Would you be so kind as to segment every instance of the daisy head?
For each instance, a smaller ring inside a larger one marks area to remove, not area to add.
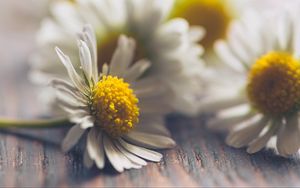
[[[217,39],[224,38],[226,34],[227,29],[231,20],[234,16],[234,1],[228,0],[176,0],[170,15],[170,17],[181,17],[186,19],[191,25],[196,26],[202,26],[206,29],[206,34],[204,38],[200,43],[208,50],[211,49],[214,43]]]
[[[270,140],[276,140],[276,149],[280,155],[285,156],[296,153],[300,146],[300,121],[299,117],[300,105],[300,67],[299,54],[300,50],[296,43],[299,32],[295,19],[295,13],[284,11],[279,13],[262,14],[254,13],[247,14],[244,18],[234,23],[233,24],[226,41],[219,41],[215,47],[222,63],[226,64],[230,68],[218,75],[219,78],[212,78],[213,83],[211,90],[210,97],[200,105],[202,109],[217,112],[215,119],[210,122],[210,127],[221,129],[225,128],[230,130],[230,134],[227,138],[227,143],[232,146],[238,148],[247,146],[248,153],[254,153],[262,149]],[[219,80],[221,76],[223,80]]]
[[[38,35],[39,52],[33,56],[33,70],[31,75],[34,80],[41,81],[41,78],[49,75],[55,74],[59,77],[64,78],[66,74],[62,70],[59,64],[55,62],[53,56],[48,49],[54,46],[59,46],[66,52],[68,52],[71,59],[74,64],[80,64],[80,60],[77,56],[76,44],[73,43],[77,33],[85,23],[90,23],[95,30],[97,42],[97,68],[100,71],[105,63],[109,62],[118,44],[120,35],[125,35],[130,37],[135,40],[136,49],[132,56],[134,61],[141,59],[148,59],[151,65],[144,74],[143,77],[158,77],[173,89],[175,94],[172,105],[179,111],[188,113],[195,112],[195,108],[190,99],[186,94],[199,92],[193,80],[197,77],[202,68],[200,57],[203,51],[201,47],[197,43],[203,35],[203,30],[199,27],[190,29],[188,23],[183,19],[179,19],[166,20],[173,2],[173,0],[155,0],[151,1],[145,0],[76,0],[72,1],[60,1],[53,4],[51,9],[52,17],[45,19]],[[176,89],[181,86],[183,89]]]
[[[69,115],[69,120],[75,124],[68,132],[62,144],[63,151],[68,151],[75,146],[82,136],[86,138],[86,145],[84,157],[84,163],[87,167],[91,167],[95,163],[98,168],[103,169],[106,156],[108,160],[117,171],[121,172],[125,169],[136,168],[140,168],[147,164],[145,160],[157,162],[161,160],[162,155],[149,149],[157,149],[170,148],[174,146],[175,142],[170,138],[170,134],[164,126],[163,115],[169,112],[170,108],[165,102],[169,94],[164,86],[160,84],[159,80],[139,77],[149,68],[150,62],[143,60],[133,62],[133,58],[135,47],[134,41],[122,35],[119,38],[117,48],[114,53],[109,65],[103,64],[100,74],[97,66],[97,45],[95,36],[90,26],[85,26],[78,41],[78,45],[80,57],[80,65],[73,65],[69,57],[64,54],[58,47],[56,51],[69,76],[68,80],[58,79],[52,80],[53,86],[57,92],[58,103]]]

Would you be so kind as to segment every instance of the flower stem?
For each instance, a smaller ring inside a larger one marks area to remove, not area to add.
[[[65,118],[55,119],[51,119],[29,120],[22,120],[8,119],[4,119],[0,118],[0,128],[56,128],[68,125],[69,126],[72,124]]]

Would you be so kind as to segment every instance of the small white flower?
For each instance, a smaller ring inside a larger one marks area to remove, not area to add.
[[[181,17],[185,19],[193,26],[201,26],[205,28],[206,33],[203,39],[200,43],[204,46],[208,52],[213,46],[214,42],[218,39],[224,38],[226,34],[227,29],[231,20],[236,16],[237,8],[236,4],[240,1],[232,0],[175,0],[174,7],[173,5],[172,10],[170,13],[170,18]]]
[[[64,110],[68,112],[70,121],[76,123],[67,134],[63,142],[62,147],[64,151],[69,151],[79,140],[83,136],[85,132],[87,133],[86,146],[84,157],[84,163],[87,167],[91,167],[95,163],[98,168],[102,169],[105,164],[105,155],[116,170],[121,172],[125,169],[136,168],[140,168],[148,163],[143,159],[157,162],[161,160],[162,154],[148,149],[160,149],[173,147],[175,143],[170,137],[170,133],[164,126],[164,114],[168,113],[170,109],[168,104],[165,103],[169,93],[164,86],[160,84],[159,80],[154,78],[139,78],[149,68],[150,64],[148,61],[142,60],[132,63],[135,46],[134,41],[124,36],[119,37],[117,48],[115,51],[109,64],[103,64],[101,74],[98,73],[97,62],[97,44],[92,28],[86,25],[78,43],[80,55],[80,65],[73,66],[69,57],[64,54],[60,49],[56,48],[56,52],[67,71],[71,82],[60,79],[53,80],[53,86],[57,91],[58,102]]]
[[[195,94],[201,89],[195,78],[201,74],[202,64],[200,57],[203,50],[197,43],[203,35],[203,30],[199,27],[195,27],[191,29],[185,20],[178,18],[179,19],[166,20],[173,2],[173,0],[154,0],[150,1],[146,0],[78,0],[74,2],[62,1],[54,3],[51,9],[53,17],[45,19],[40,30],[38,35],[39,51],[33,58],[33,71],[31,75],[35,81],[45,82],[42,78],[48,79],[49,75],[55,74],[61,78],[65,78],[65,73],[49,49],[57,45],[70,54],[73,64],[79,64],[79,60],[76,55],[76,44],[74,44],[74,38],[84,24],[89,23],[95,28],[97,43],[98,69],[101,69],[102,65],[110,60],[117,43],[119,36],[122,34],[129,36],[135,40],[137,47],[137,52],[133,55],[135,60],[142,58],[149,60],[151,62],[151,66],[143,76],[146,77],[157,77],[174,91],[174,96],[169,99],[174,108],[178,111],[189,114],[196,113],[196,108],[194,104],[195,98]]]
[[[208,96],[204,98],[200,105],[201,111],[212,112],[217,112],[215,118],[209,124],[210,127],[216,129],[226,129],[230,131],[226,141],[229,145],[238,148],[248,146],[247,152],[254,153],[264,148],[272,137],[276,138],[276,145],[275,147],[280,155],[285,156],[296,153],[300,146],[300,121],[299,117],[300,103],[300,64],[299,59],[300,49],[296,42],[300,34],[298,29],[297,18],[293,12],[283,11],[284,12],[266,14],[250,13],[238,21],[233,24],[227,37],[227,41],[220,41],[216,43],[216,51],[219,56],[222,63],[226,64],[230,68],[223,71],[219,71],[217,75],[212,74],[210,78],[208,90]]]
[[[291,3],[293,1],[281,1],[267,0],[263,1],[259,0],[175,0],[174,6],[173,6],[169,16],[171,18],[180,17],[186,19],[192,27],[195,26],[201,26],[206,30],[204,38],[200,42],[205,49],[205,58],[207,59],[207,63],[211,63],[212,60],[214,60],[212,52],[214,44],[218,39],[224,39],[225,37],[231,22],[235,19],[240,17],[243,13],[249,10],[258,10],[263,11],[281,8],[283,4]]]

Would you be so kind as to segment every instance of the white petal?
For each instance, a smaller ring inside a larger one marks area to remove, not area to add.
[[[240,116],[231,117],[223,118],[216,118],[208,122],[207,127],[208,125],[208,128],[216,130],[230,130],[238,124],[254,116],[253,115],[252,113],[247,113],[247,114]]]
[[[119,139],[119,143],[128,151],[136,155],[148,160],[156,162],[159,162],[162,158],[163,157],[162,154],[159,153],[145,148],[130,144],[122,139]]]
[[[59,93],[55,93],[57,94],[57,104],[62,108],[67,111],[70,111],[67,109],[74,110],[88,110],[88,106],[85,104],[83,104],[65,95],[59,95]]]
[[[133,64],[133,66],[128,69],[124,75],[124,79],[128,82],[129,82],[129,83],[134,81],[140,77],[151,65],[151,63],[149,61],[145,60],[141,60],[137,62]]]
[[[283,15],[279,17],[278,32],[278,36],[279,44],[281,49],[284,50],[292,51],[294,48],[294,39],[295,35],[294,30],[294,26],[290,18],[290,15],[287,14],[289,14],[286,10]]]
[[[59,79],[55,79],[51,81],[51,85],[52,84],[54,88],[64,87],[72,91],[76,91],[78,89],[76,88],[71,84],[68,82],[64,80]]]
[[[166,136],[170,137],[170,131],[166,128],[163,116],[148,116],[150,117],[145,117],[141,118],[139,124],[135,127],[135,131],[140,132],[141,132]]]
[[[127,134],[126,136],[126,140],[128,140],[136,144],[136,145],[140,145],[148,148],[161,149],[172,148],[176,146],[176,144],[174,140],[169,137],[165,136],[152,134],[148,133],[138,132],[134,130],[133,131]]]
[[[84,41],[88,44],[92,58],[92,71],[93,77],[95,81],[98,81],[98,72],[97,55],[97,42],[95,34],[91,25],[85,25],[83,29],[83,37]]]
[[[171,20],[164,24],[159,29],[157,33],[158,33],[153,39],[151,42],[152,46],[150,47],[157,52],[155,53],[162,54],[167,54],[173,52],[180,47],[181,47],[184,42],[182,42],[188,38],[188,32],[189,26],[187,21],[181,18],[177,18]]]
[[[206,32],[204,28],[200,26],[191,26],[189,32],[189,36],[191,41],[193,42],[197,42],[201,40],[205,35],[205,31]]]
[[[91,159],[95,160],[95,162],[97,166],[99,169],[103,169],[104,168],[105,160],[104,154],[103,139],[102,133],[100,131],[96,131],[96,129],[91,129],[88,135],[87,142],[87,150]]]
[[[241,62],[233,55],[230,49],[227,44],[223,41],[217,41],[215,44],[215,50],[219,57],[221,58],[223,64],[224,63],[225,63],[234,70],[238,72],[244,72],[245,70],[245,68]]]
[[[102,67],[102,74],[104,75],[108,75],[109,73],[109,66],[105,63]]]
[[[94,160],[90,157],[88,152],[87,149],[85,149],[83,158],[83,162],[85,167],[90,168],[93,166],[94,162]]]
[[[80,139],[83,134],[86,131],[83,129],[81,129],[80,125],[76,125],[74,126],[69,130],[62,143],[62,149],[65,153],[66,152],[73,148]]]
[[[237,96],[233,96],[226,98],[225,97],[223,98],[212,100],[206,100],[201,103],[199,107],[200,112],[214,112],[223,109],[229,108],[235,106],[242,105],[242,104],[247,102],[247,100],[245,96],[243,95],[239,95]]]
[[[133,167],[131,161],[128,160],[114,145],[110,139],[105,134],[103,137],[104,145],[104,147],[107,157],[114,168],[119,172],[123,172],[125,170],[123,169],[128,169]]]
[[[95,118],[92,116],[87,116],[81,119],[83,120],[80,122],[80,125],[82,129],[86,129],[94,126]]]
[[[118,141],[115,141],[115,144],[118,149],[130,160],[134,163],[136,163],[138,165],[143,166],[147,165],[147,162],[144,160],[129,152],[125,149],[123,147]]]
[[[297,114],[292,117],[288,118],[286,124],[281,126],[279,130],[277,141],[277,148],[280,155],[285,156],[290,155],[295,153],[299,150],[300,144],[300,134],[299,123],[298,114]]]
[[[238,125],[235,130],[233,130],[227,138],[226,141],[227,144],[234,147],[238,148],[243,147],[247,145],[252,141],[259,136],[260,133],[267,123],[269,119],[266,117],[255,117],[243,123],[240,124],[244,127],[241,127],[241,129]]]
[[[259,151],[266,146],[266,145],[272,136],[273,136],[277,129],[278,125],[280,125],[280,122],[276,122],[278,121],[274,122],[273,122],[265,133],[254,140],[250,143],[247,149],[247,152],[250,153],[255,153]]]
[[[89,82],[92,77],[93,72],[92,67],[93,66],[92,61],[91,53],[87,45],[84,41],[80,40],[79,39],[78,43],[80,58],[81,66]]]
[[[126,69],[132,62],[135,50],[135,41],[132,39],[125,37],[127,36],[121,35],[119,38],[117,48],[114,53],[112,59],[110,63],[110,74],[117,76],[123,77],[123,75]]]
[[[62,98],[71,100],[72,101],[74,102],[70,104],[75,104],[73,103],[80,105],[84,105],[82,106],[86,105],[87,101],[86,97],[82,95],[81,96],[78,92],[74,92],[64,87],[56,87],[58,88],[54,88],[56,89],[56,93],[57,97],[62,99]]]
[[[70,122],[77,123],[75,124],[80,124],[83,120],[85,117],[89,116],[89,112],[88,112],[84,110],[79,110],[75,111],[69,112],[70,113],[69,118]]]
[[[60,49],[56,47],[55,49],[61,61],[67,70],[69,76],[73,83],[80,91],[85,92],[85,87],[82,80],[75,70],[71,62],[69,57],[64,54]]]

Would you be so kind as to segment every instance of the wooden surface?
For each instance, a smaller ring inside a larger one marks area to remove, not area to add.
[[[178,145],[175,149],[162,152],[166,155],[163,161],[157,164],[152,163],[140,170],[130,170],[118,175],[109,165],[102,172],[95,168],[89,170],[84,168],[82,162],[82,152],[78,149],[66,155],[61,152],[58,144],[63,137],[67,128],[40,130],[22,130],[16,133],[0,130],[0,186],[25,186],[32,187],[55,186],[81,186],[85,187],[108,186],[215,186],[248,186],[252,185],[261,186],[300,186],[300,159],[296,157],[288,159],[276,156],[270,151],[265,151],[249,156],[244,149],[234,149],[224,145],[224,136],[208,131],[205,127],[205,117],[190,118],[179,116],[172,116],[167,119],[167,123],[173,134],[173,138],[177,141]],[[24,118],[32,118],[38,115],[41,108],[36,100],[36,93],[33,86],[29,85],[27,78],[28,67],[25,62],[32,49],[34,30],[38,25],[31,25],[25,20],[22,27],[17,23],[5,20],[6,25],[0,29],[0,116]],[[0,7],[5,7],[3,3]]]

